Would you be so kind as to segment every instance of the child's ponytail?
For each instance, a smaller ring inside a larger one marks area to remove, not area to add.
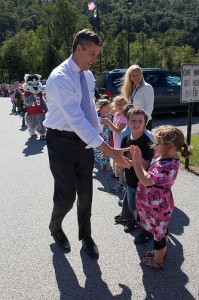
[[[182,156],[182,157],[187,158],[191,155],[192,155],[192,148],[185,143],[184,142],[179,150]]]

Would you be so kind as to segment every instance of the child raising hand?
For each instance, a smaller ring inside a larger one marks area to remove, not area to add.
[[[142,259],[142,264],[158,269],[163,269],[163,261],[166,254],[166,250],[168,235],[168,226],[174,207],[174,201],[171,188],[176,179],[179,167],[179,163],[178,152],[180,152],[183,157],[187,158],[192,154],[191,149],[184,141],[184,136],[182,131],[175,127],[167,125],[169,126],[160,126],[155,129],[154,136],[156,141],[153,145],[155,149],[155,156],[150,165],[147,172],[145,171],[142,165],[142,154],[140,149],[136,146],[131,146],[130,151],[132,155],[133,165],[139,181],[136,193],[136,206],[140,219],[140,226],[145,230],[151,233],[154,238],[154,249],[145,253]]]

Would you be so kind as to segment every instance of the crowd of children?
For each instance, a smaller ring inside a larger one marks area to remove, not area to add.
[[[167,125],[154,128],[152,132],[148,131],[146,127],[148,120],[148,116],[144,110],[131,104],[127,104],[127,100],[121,94],[113,99],[113,102],[105,102],[99,99],[98,104],[101,112],[104,104],[106,108],[106,114],[99,112],[100,122],[107,133],[110,138],[105,141],[110,141],[111,131],[113,135],[114,148],[129,148],[129,151],[124,154],[132,168],[123,170],[113,162],[112,168],[113,172],[112,177],[117,180],[115,186],[111,188],[111,192],[119,192],[123,190],[125,185],[125,191],[122,206],[122,211],[119,215],[115,217],[115,222],[121,222],[125,224],[124,229],[125,232],[131,232],[139,227],[140,232],[133,242],[136,244],[143,244],[152,239],[154,240],[153,250],[145,252],[141,262],[145,265],[159,270],[163,268],[164,260],[166,254],[168,235],[168,227],[174,206],[174,202],[171,190],[177,176],[179,165],[178,151],[183,157],[188,158],[192,153],[191,147],[186,144],[182,131],[175,127]],[[103,164],[104,157],[100,154],[96,160]],[[111,109],[112,114],[110,118],[110,108],[112,104],[116,107]],[[100,171],[108,171],[109,169],[101,167]],[[110,164],[110,157],[108,161]]]
[[[12,107],[11,109],[12,113],[18,113],[21,115],[22,119],[22,127],[26,126],[25,125],[25,118],[26,108],[23,97],[23,82],[22,82],[17,81],[12,84],[10,84],[2,83],[0,86],[0,96],[3,97],[10,97],[11,101]]]
[[[31,120],[30,119],[33,114],[34,119],[35,117],[35,109],[38,116],[38,108],[39,106],[38,99],[31,101],[35,103],[31,104],[27,102],[29,101],[30,103],[28,96],[32,93],[30,93],[24,88],[27,83],[23,81],[21,82],[17,81],[12,84],[8,84],[4,83],[0,85],[0,96],[3,97],[9,97],[11,101],[12,106],[11,111],[14,114],[18,113],[22,117],[22,121],[21,126],[23,127],[27,126],[30,133],[31,137],[36,138],[39,136],[35,133],[35,130],[31,130],[32,125],[33,121]],[[41,124],[40,128],[41,127],[42,127],[40,131],[39,130],[38,122],[35,122],[35,124],[36,128],[40,135],[40,139],[45,139],[45,130],[43,125],[42,125],[44,118],[40,122]],[[37,95],[41,97],[42,94],[42,99],[44,99],[42,108],[43,106],[45,109],[45,113],[47,110],[45,96],[45,92],[43,87],[41,83],[41,90],[38,90],[38,91]],[[34,112],[33,113],[29,112],[34,108]],[[41,134],[40,133],[41,130],[43,130]],[[35,76],[37,75],[32,75]],[[31,124],[29,123],[32,122]]]
[[[120,135],[122,130],[126,127],[127,123],[127,121],[123,113],[124,108],[127,103],[127,101],[124,97],[120,96],[116,96],[113,101],[115,108],[115,112],[112,120],[109,118],[100,118],[101,125],[108,126],[109,128],[113,133],[113,143],[114,148],[120,148]],[[113,177],[115,178],[119,178],[119,182],[115,182],[117,183],[111,188],[111,191],[116,192],[122,191],[123,189],[123,182],[122,173],[118,168],[114,161],[113,162]]]
[[[106,99],[99,99],[97,103],[97,109],[98,117],[102,119],[109,119],[110,117],[109,110],[110,112],[110,100]],[[99,162],[101,172],[102,171],[109,171],[111,166],[110,165],[110,157],[106,156],[107,157],[101,157],[102,155],[102,150],[101,152],[100,148],[95,148],[94,151],[94,156],[96,161]],[[107,144],[110,144],[111,136],[111,131],[107,125],[104,125],[103,127],[103,131],[102,135],[104,139]]]
[[[0,97],[9,97],[10,94],[13,89],[13,88],[17,88],[15,87],[20,83],[16,82],[14,84],[10,84],[4,83],[0,84]]]

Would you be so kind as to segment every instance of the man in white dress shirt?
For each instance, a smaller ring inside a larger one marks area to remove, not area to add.
[[[123,156],[124,150],[116,150],[112,148],[105,143],[100,135],[101,129],[96,111],[94,99],[94,77],[92,73],[89,69],[92,64],[96,62],[97,57],[100,52],[102,44],[101,40],[97,34],[87,29],[85,29],[77,33],[73,43],[73,53],[69,58],[53,70],[48,79],[46,85],[46,94],[48,110],[44,124],[47,128],[47,134],[46,139],[48,151],[50,168],[54,179],[54,194],[53,198],[54,204],[50,223],[49,227],[51,234],[58,245],[66,252],[70,252],[70,244],[62,228],[62,222],[65,216],[71,209],[75,201],[77,193],[77,211],[79,231],[79,240],[82,240],[83,247],[91,257],[98,258],[99,254],[97,246],[91,236],[91,212],[93,188],[92,176],[94,161],[93,148],[99,147],[109,156],[121,165],[129,168],[129,165]],[[89,93],[88,99],[92,115],[91,120],[87,119],[81,105],[82,97],[82,93],[80,79],[80,73],[81,69],[85,75]]]

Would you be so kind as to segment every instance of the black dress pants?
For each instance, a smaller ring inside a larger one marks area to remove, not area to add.
[[[74,132],[56,130],[48,128],[47,131],[46,140],[48,151],[50,168],[54,179],[54,195],[53,197],[54,205],[52,213],[50,225],[49,227],[52,235],[56,234],[57,231],[62,228],[62,222],[65,216],[72,208],[77,196],[77,212],[79,231],[79,240],[91,235],[91,221],[90,223],[93,189],[92,175],[94,164],[94,158],[93,149],[85,149],[86,145]]]

